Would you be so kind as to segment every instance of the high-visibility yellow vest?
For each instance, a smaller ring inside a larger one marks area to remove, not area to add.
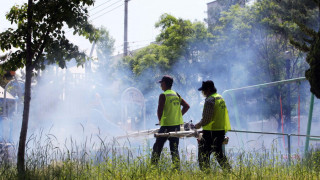
[[[165,96],[165,103],[163,111],[161,118],[160,125],[163,126],[173,126],[183,124],[182,114],[181,109],[181,99],[177,94],[177,93],[172,90],[167,90],[163,93]]]
[[[229,119],[228,112],[225,102],[221,95],[215,93],[210,96],[211,97],[215,98],[215,103],[212,117],[210,123],[206,124],[208,125],[203,126],[203,130],[217,131],[218,130],[225,130],[226,133],[229,130],[231,130],[231,127]]]

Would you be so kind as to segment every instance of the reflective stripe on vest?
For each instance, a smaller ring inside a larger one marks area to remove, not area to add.
[[[160,125],[163,126],[173,126],[183,124],[182,114],[181,109],[181,99],[177,94],[177,93],[172,90],[167,90],[163,93],[165,96],[165,103],[163,111],[161,118]]]
[[[209,130],[213,131],[220,130],[225,130],[226,132],[229,130],[231,130],[231,127],[229,119],[228,112],[225,102],[221,95],[220,95],[216,93],[209,96],[215,98],[215,102],[214,107],[213,116],[211,119],[210,123],[206,124],[208,125],[203,126],[203,130]]]

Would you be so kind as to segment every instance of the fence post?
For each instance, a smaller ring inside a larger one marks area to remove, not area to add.
[[[312,121],[313,108],[314,102],[314,94],[311,94],[310,105],[309,110],[308,123],[307,128],[307,132],[306,136],[307,135],[305,143],[305,147],[304,154],[306,155],[309,149],[309,144],[310,136]]]
[[[287,134],[288,140],[288,162],[290,166],[291,164],[291,137],[290,139],[291,135],[292,134]]]

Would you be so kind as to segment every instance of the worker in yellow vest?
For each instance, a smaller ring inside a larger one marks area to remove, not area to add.
[[[160,126],[161,126],[158,133],[164,133],[169,132],[180,131],[180,125],[184,123],[182,117],[186,113],[190,107],[186,101],[182,98],[181,98],[179,94],[172,90],[171,89],[173,82],[173,77],[166,75],[158,82],[161,83],[161,88],[164,92],[160,94],[158,104],[157,114]],[[154,145],[152,154],[151,161],[153,165],[157,165],[164,145],[167,140],[169,140],[169,144],[173,163],[175,168],[178,169],[180,168],[180,160],[178,148],[179,144],[179,138],[175,137],[157,137]],[[181,108],[182,105],[182,110]]]
[[[223,151],[222,145],[225,138],[225,133],[231,129],[227,108],[224,100],[221,95],[218,94],[215,86],[214,85],[213,81],[209,80],[208,81],[202,82],[202,86],[198,90],[206,97],[201,121],[195,125],[195,129],[203,128],[203,133],[202,137],[198,142],[198,156],[199,166],[201,170],[207,170],[210,166],[210,157],[211,153],[213,153],[221,167],[230,171],[231,167]]]

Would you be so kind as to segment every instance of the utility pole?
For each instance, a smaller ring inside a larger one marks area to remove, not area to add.
[[[124,17],[124,52],[123,50],[124,57],[127,56],[128,52],[127,53],[128,49],[127,51],[128,47],[128,4],[129,0],[123,0],[125,1],[124,12],[125,10],[124,14],[125,12]]]

